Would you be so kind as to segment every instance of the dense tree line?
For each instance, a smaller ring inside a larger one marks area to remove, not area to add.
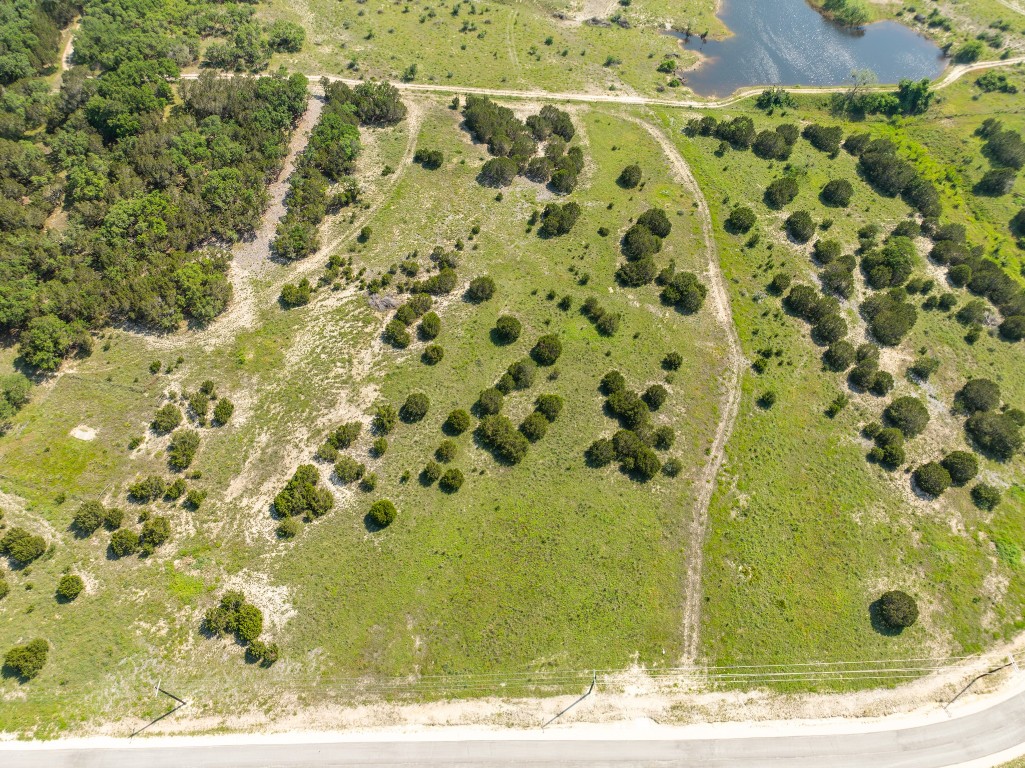
[[[358,187],[350,175],[360,149],[356,90],[360,92],[359,99],[370,98],[364,91],[372,89],[375,93],[382,87],[375,84],[361,84],[354,90],[342,83],[332,83],[324,80],[325,104],[317,124],[312,131],[307,146],[297,160],[286,199],[287,213],[277,226],[272,247],[277,256],[291,260],[303,258],[319,249],[318,227],[328,213],[355,202],[358,198]],[[309,303],[310,292],[308,283],[304,288],[282,293],[282,301],[291,307]],[[393,86],[382,84],[393,91]]]
[[[222,247],[252,232],[266,203],[265,184],[279,169],[290,128],[306,107],[306,81],[301,76],[219,80],[211,76],[180,83],[177,103],[171,86],[181,67],[195,61],[201,35],[220,36],[232,28],[237,3],[192,3],[187,8],[168,0],[86,0],[75,47],[75,67],[64,76],[60,93],[50,94],[45,84],[29,79],[9,84],[0,100],[0,141],[4,141],[0,216],[0,331],[17,333],[26,363],[42,370],[54,370],[71,351],[90,349],[89,331],[111,322],[131,321],[159,330],[173,330],[185,319],[206,323],[223,310],[231,295],[225,275],[230,257]],[[47,228],[47,218],[58,205],[67,216],[67,225]]]

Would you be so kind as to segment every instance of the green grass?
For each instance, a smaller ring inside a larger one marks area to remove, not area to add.
[[[806,324],[782,313],[779,300],[765,293],[765,286],[778,270],[814,285],[815,268],[806,253],[789,245],[779,230],[784,217],[761,204],[761,190],[785,169],[742,151],[714,157],[718,140],[682,137],[683,118],[666,110],[660,117],[693,167],[711,205],[741,341],[750,360],[766,346],[783,353],[763,376],[749,370],[743,379],[744,398],[711,510],[711,530],[705,550],[704,650],[710,662],[721,664],[881,658],[970,653],[1021,628],[1023,570],[999,559],[994,540],[1018,547],[1025,541],[1025,512],[1019,492],[1008,494],[993,517],[975,510],[965,490],[953,490],[933,504],[910,500],[904,473],[888,474],[863,460],[869,445],[857,435],[861,425],[878,417],[884,402],[869,395],[856,396],[835,420],[822,413],[836,394],[847,389],[841,376],[821,370],[820,350],[810,342]],[[970,348],[961,338],[965,330],[944,314],[921,312],[917,326],[895,355],[885,354],[883,367],[897,378],[897,393],[924,394],[902,374],[921,347],[943,360],[939,373],[930,380],[929,391],[949,409],[955,391],[969,375],[989,375],[1000,383],[1008,403],[1025,402],[1020,348],[987,336]],[[823,237],[838,238],[852,251],[860,225],[875,221],[888,228],[910,213],[902,202],[878,197],[856,174],[854,160],[843,152],[833,161],[800,139],[788,166],[801,175],[801,193],[786,211],[808,209],[817,222],[829,216],[835,223]],[[872,631],[867,607],[886,587],[910,588],[923,607],[923,620],[896,639]],[[965,446],[958,420],[946,414],[935,417],[929,431],[910,445],[910,467]],[[761,242],[754,249],[721,230],[721,222],[739,202],[752,206],[760,216]],[[832,212],[817,201],[817,192],[828,178],[850,178],[857,188],[849,210]],[[847,131],[870,129],[883,135],[912,136],[936,122],[929,117],[910,122],[905,131],[879,123],[846,125]],[[1021,458],[1006,466],[983,462],[986,478],[1020,487],[1023,476]],[[922,142],[918,164],[946,167],[933,142]],[[761,410],[754,401],[770,387],[781,396],[772,410]],[[784,118],[835,122],[810,106]],[[752,112],[758,129],[783,121]],[[997,229],[981,218],[973,230],[973,238]],[[945,190],[947,200],[969,198],[963,191]],[[992,587],[1006,578],[1007,588]],[[965,215],[952,208],[955,221]]]
[[[420,341],[404,352],[382,346],[377,337],[388,315],[371,310],[364,293],[321,289],[309,307],[283,312],[272,286],[288,269],[272,266],[259,297],[257,326],[210,350],[185,341],[184,363],[171,374],[149,375],[149,361],[173,362],[179,352],[120,331],[109,331],[93,355],[38,390],[0,447],[1,488],[26,500],[26,511],[9,510],[5,521],[47,531],[56,545],[46,559],[10,576],[13,590],[0,608],[0,648],[38,634],[53,642],[51,661],[10,715],[11,728],[27,728],[54,715],[92,721],[157,711],[146,692],[157,677],[191,692],[200,712],[228,712],[245,705],[270,706],[284,685],[308,702],[354,694],[339,678],[378,680],[422,674],[546,673],[593,668],[674,665],[679,660],[683,574],[693,494],[719,415],[717,381],[726,346],[708,310],[687,318],[660,305],[656,288],[612,289],[620,233],[651,204],[667,208],[675,227],[659,259],[701,272],[705,260],[691,199],[667,176],[665,159],[642,128],[601,110],[573,112],[589,163],[574,198],[585,210],[570,237],[547,241],[526,230],[526,219],[548,193],[521,178],[498,200],[474,181],[486,154],[460,130],[456,112],[428,104],[418,145],[443,150],[447,163],[437,172],[409,166],[370,223],[373,234],[368,244],[346,243],[358,264],[374,274],[419,248],[421,255],[462,237],[460,280],[488,272],[499,286],[495,298],[481,306],[468,304],[456,293],[439,303],[445,359],[433,368],[419,363]],[[79,501],[97,497],[129,509],[130,526],[141,509],[125,500],[126,484],[143,475],[167,473],[162,441],[151,436],[135,453],[126,448],[131,436],[142,434],[167,389],[194,389],[206,377],[237,404],[228,426],[205,428],[190,485],[210,494],[196,512],[157,501],[149,507],[172,518],[173,539],[149,559],[106,560],[107,532],[76,540],[66,531]],[[559,334],[565,345],[557,376],[509,398],[505,411],[519,422],[539,392],[558,392],[566,402],[563,414],[517,467],[503,467],[464,435],[455,462],[468,479],[453,496],[420,486],[415,476],[443,437],[439,427],[450,408],[467,406],[546,331]],[[328,430],[384,400],[396,405],[414,390],[428,392],[432,410],[420,425],[399,425],[382,460],[369,459],[369,434],[351,451],[380,477],[374,494],[335,487],[336,508],[289,544],[276,540],[269,503],[299,463],[309,462]],[[586,468],[582,452],[591,441],[616,429],[603,412],[597,379],[617,367],[636,389],[668,378],[671,396],[655,420],[674,425],[684,474],[642,485],[614,471]],[[269,637],[283,645],[283,659],[269,671],[244,665],[241,650],[199,635],[200,615],[228,585],[241,587],[268,610]],[[603,339],[576,308],[591,294],[624,317],[618,336]],[[384,532],[368,533],[363,520],[370,503],[381,496],[396,501],[399,519]],[[81,572],[91,586],[76,602],[59,606],[51,595],[62,570]],[[515,313],[525,324],[520,341],[496,348],[487,335],[499,313]],[[403,127],[378,133],[377,165],[392,164],[405,141]],[[614,180],[629,162],[639,162],[646,173],[643,190],[623,191]],[[685,356],[685,367],[673,377],[660,370],[661,357],[673,349]],[[67,434],[80,423],[98,430],[94,442],[80,442]],[[563,313],[546,294],[572,295],[574,309]],[[378,189],[390,189],[393,177],[377,178]],[[614,228],[606,239],[596,233],[602,224]],[[343,229],[344,215],[324,237]]]

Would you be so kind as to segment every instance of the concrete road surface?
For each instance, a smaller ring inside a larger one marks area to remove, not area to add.
[[[170,739],[158,746],[141,739],[128,746],[113,748],[54,748],[36,745],[24,749],[9,743],[0,746],[0,767],[9,768],[298,768],[332,766],[401,766],[408,768],[447,766],[501,768],[509,766],[588,766],[592,768],[635,766],[682,766],[700,768],[942,768],[981,760],[1025,744],[1025,693],[1020,693],[982,711],[943,722],[911,728],[856,733],[737,738],[587,740],[565,739],[553,733],[518,739],[447,741],[412,741],[275,743],[223,745],[177,745]]]

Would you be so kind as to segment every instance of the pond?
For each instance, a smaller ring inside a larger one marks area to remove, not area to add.
[[[940,49],[930,41],[909,28],[892,21],[877,22],[857,30],[842,29],[827,20],[803,0],[723,0],[718,15],[733,34],[725,40],[702,42],[698,36],[704,30],[695,30],[688,42],[680,32],[668,33],[680,38],[684,46],[706,57],[698,66],[686,73],[686,85],[696,93],[706,96],[726,96],[741,87],[767,85],[844,85],[850,83],[853,69],[872,70],[880,83],[897,83],[901,78],[919,79],[937,77],[946,65]]]

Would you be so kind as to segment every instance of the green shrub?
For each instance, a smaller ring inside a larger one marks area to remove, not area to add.
[[[388,446],[388,440],[383,437],[378,437],[373,442],[371,446],[371,452],[374,457],[381,457],[387,452]]]
[[[281,521],[277,527],[276,532],[277,536],[282,539],[289,540],[298,535],[301,529],[301,525],[296,517],[287,517]]]
[[[595,467],[602,467],[606,466],[616,458],[616,452],[612,441],[605,438],[601,438],[592,443],[585,452],[585,457],[589,465]]]
[[[350,484],[362,478],[365,473],[365,465],[347,456],[341,456],[338,460],[334,467],[335,473],[339,480],[344,484]]]
[[[111,537],[110,544],[110,549],[112,553],[116,558],[120,558],[128,556],[136,552],[139,547],[139,535],[135,532],[129,529],[121,529],[114,532]]]
[[[227,398],[220,398],[216,404],[213,413],[213,417],[215,425],[224,425],[229,422],[234,412],[235,407],[232,401]]]
[[[450,412],[444,423],[443,428],[446,433],[454,435],[460,435],[470,428],[472,421],[469,413],[462,409],[456,409]]]
[[[999,489],[989,484],[983,483],[978,483],[971,489],[971,497],[975,505],[979,508],[986,511],[990,511],[994,509],[999,505],[1001,498],[1001,493]]]
[[[893,400],[884,411],[884,416],[889,424],[900,430],[906,438],[913,438],[920,434],[926,427],[929,422],[929,412],[922,401],[913,397],[905,396]]]
[[[808,212],[802,210],[792,213],[785,222],[785,228],[790,237],[799,243],[807,243],[815,233],[815,224]]]
[[[648,387],[641,396],[645,403],[651,411],[657,411],[664,403],[668,396],[668,391],[663,385],[655,384]]]
[[[464,482],[464,477],[462,472],[455,468],[450,468],[441,476],[439,484],[440,489],[447,493],[454,493],[460,489]]]
[[[164,480],[158,476],[151,476],[130,485],[128,489],[128,494],[131,499],[138,502],[145,503],[159,499],[164,495],[167,486]]]
[[[677,477],[683,470],[683,463],[677,458],[673,457],[668,459],[662,466],[662,473],[669,477]]]
[[[150,555],[161,545],[166,542],[169,537],[171,532],[169,520],[165,517],[159,516],[154,516],[146,520],[143,525],[139,540],[141,553],[144,555]]]
[[[725,223],[728,232],[739,234],[744,234],[751,230],[758,221],[754,212],[751,208],[744,206],[736,206],[731,212]]]
[[[0,555],[6,555],[15,563],[22,566],[28,565],[46,552],[46,542],[43,537],[35,535],[20,527],[11,527],[0,540]]]
[[[10,591],[10,587],[3,573],[0,571],[0,601],[8,595]]]
[[[421,421],[426,415],[429,409],[429,399],[424,393],[411,393],[406,399],[400,410],[400,416],[402,420],[408,423],[415,423]]]
[[[428,312],[423,316],[418,327],[418,333],[421,339],[426,340],[433,340],[441,333],[441,322],[439,316],[433,312]]]
[[[611,395],[617,392],[625,391],[626,385],[625,379],[619,371],[610,371],[604,375],[600,382],[600,388],[603,393],[607,395]]]
[[[372,426],[375,432],[382,435],[386,435],[390,433],[398,423],[399,415],[392,405],[386,404],[381,404],[376,407],[374,416],[372,420]]]
[[[199,508],[207,496],[207,492],[197,489],[190,489],[186,495],[185,505],[191,510],[195,510]]]
[[[662,359],[662,366],[665,370],[672,371],[676,371],[682,366],[683,358],[678,352],[670,352]]]
[[[558,359],[562,352],[562,345],[558,337],[552,334],[546,334],[539,338],[530,353],[532,358],[536,361],[538,365],[547,366],[553,365]]]
[[[378,481],[377,473],[367,473],[361,480],[359,486],[361,491],[368,493],[376,489]]]
[[[561,205],[554,203],[547,203],[541,214],[541,225],[537,231],[540,237],[548,238],[560,236],[569,233],[581,214],[581,209],[578,204],[572,202]],[[558,171],[552,177],[553,187],[558,187],[558,179],[563,178]]]
[[[440,362],[444,356],[444,349],[442,346],[435,344],[431,344],[426,346],[421,356],[421,359],[424,364],[433,366]]]
[[[316,467],[310,463],[299,466],[293,476],[275,498],[273,502],[275,513],[281,517],[308,515],[312,519],[326,514],[333,506],[335,500],[329,490],[319,487],[320,475]]]
[[[658,237],[663,238],[668,237],[672,229],[672,225],[664,210],[660,208],[650,208],[638,217],[637,224],[645,227]]]
[[[172,435],[167,451],[169,464],[173,470],[183,470],[190,467],[200,443],[200,434],[193,429],[183,428],[175,431]]]
[[[165,490],[164,499],[168,501],[177,501],[185,494],[187,487],[184,479],[180,478],[176,478]]]
[[[531,442],[536,442],[544,437],[547,431],[549,423],[547,419],[541,414],[535,411],[528,415],[520,425],[519,429],[524,436]]]
[[[308,279],[304,278],[298,284],[285,284],[282,288],[279,298],[282,305],[287,308],[299,307],[308,304],[312,296],[312,287]]]
[[[438,480],[441,476],[443,471],[441,466],[436,462],[430,459],[426,464],[421,472],[421,482],[425,485],[429,485]]]
[[[686,314],[696,313],[702,306],[708,290],[697,278],[692,272],[680,272],[675,274],[663,290],[660,296],[663,302],[674,306],[680,311]]]
[[[494,335],[502,343],[509,344],[517,340],[522,330],[522,326],[519,320],[511,316],[500,316],[497,320]]]
[[[363,425],[361,422],[348,422],[338,427],[328,436],[327,441],[331,446],[338,450],[344,450],[348,448],[357,440],[361,433]]]
[[[383,335],[384,340],[395,348],[404,349],[412,342],[412,338],[405,324],[399,320],[393,319],[387,323]]]
[[[48,657],[49,647],[47,641],[40,639],[35,639],[26,644],[12,647],[4,656],[4,667],[13,671],[16,676],[23,680],[30,680],[36,677],[45,665]]]
[[[497,389],[491,388],[481,392],[476,404],[477,409],[480,414],[485,416],[498,414],[501,409],[504,401],[504,395]]]
[[[890,627],[899,630],[912,626],[917,620],[919,613],[915,600],[905,592],[894,590],[884,593],[879,600],[879,607],[881,619]]]
[[[453,460],[456,456],[458,452],[458,446],[453,440],[444,440],[438,447],[435,452],[435,458],[440,462],[447,463]]]
[[[1020,427],[1013,418],[1005,413],[979,412],[969,417],[965,425],[968,436],[985,454],[997,460],[1008,461],[1022,449],[1023,443]]]
[[[554,422],[558,417],[563,407],[563,401],[560,396],[553,394],[541,394],[535,401],[535,407],[536,411],[546,418],[547,422]]]
[[[764,197],[766,202],[770,207],[778,209],[783,207],[791,202],[798,195],[798,185],[796,179],[791,176],[785,176],[771,182],[767,188]]]
[[[930,462],[917,468],[913,474],[913,480],[918,489],[927,495],[933,497],[939,497],[952,483],[951,475],[944,466],[936,462]]]
[[[640,166],[636,164],[631,164],[624,167],[616,182],[622,187],[626,189],[633,189],[637,187],[641,180],[642,176],[642,172]]]
[[[992,411],[1000,405],[1001,399],[1001,392],[999,386],[988,378],[970,379],[955,395],[955,401],[963,411],[970,414],[980,412],[987,412]]]
[[[380,528],[388,527],[395,520],[397,513],[395,505],[389,500],[385,499],[381,499],[373,503],[370,508],[368,515],[373,523]]]
[[[953,451],[945,456],[941,461],[941,465],[949,473],[952,483],[957,486],[963,486],[976,477],[979,468],[977,459],[974,454],[964,451]]]
[[[624,234],[621,245],[621,250],[628,261],[635,262],[652,256],[662,250],[662,239],[656,235],[647,227],[639,223],[635,223]]]
[[[840,340],[829,346],[823,356],[823,360],[827,368],[835,372],[842,372],[847,370],[854,364],[856,353],[854,346],[849,342],[844,340]]]
[[[85,502],[80,506],[73,518],[72,525],[78,534],[84,536],[88,536],[95,532],[104,522],[105,510],[102,504],[94,500]]]
[[[57,599],[62,602],[70,602],[77,598],[84,589],[85,585],[83,580],[78,575],[66,574],[59,580],[56,592]]]
[[[263,631],[263,614],[256,606],[244,602],[238,609],[234,618],[233,627],[236,635],[242,643],[247,644],[253,642]]]
[[[183,420],[183,416],[181,410],[176,406],[172,404],[166,404],[157,411],[151,426],[154,431],[161,434],[166,434],[171,432],[179,426]]]
[[[104,516],[104,525],[107,530],[114,531],[120,528],[123,523],[124,515],[124,511],[119,508],[106,508]]]
[[[482,418],[476,430],[476,434],[481,443],[489,449],[497,459],[509,464],[518,464],[526,454],[529,444],[526,438],[516,429],[508,418],[497,415],[487,415]]]
[[[843,179],[836,179],[828,182],[823,188],[821,192],[821,198],[828,205],[834,207],[848,207],[854,192],[854,188],[850,181]]]
[[[891,373],[884,371],[877,371],[874,376],[868,388],[869,392],[878,397],[884,397],[893,389],[895,382]]]
[[[675,441],[675,434],[671,426],[663,425],[656,428],[653,434],[653,443],[654,447],[660,450],[669,450],[673,445]]]
[[[813,247],[813,256],[816,261],[824,267],[832,263],[842,255],[842,246],[840,242],[836,240],[817,240]]]

